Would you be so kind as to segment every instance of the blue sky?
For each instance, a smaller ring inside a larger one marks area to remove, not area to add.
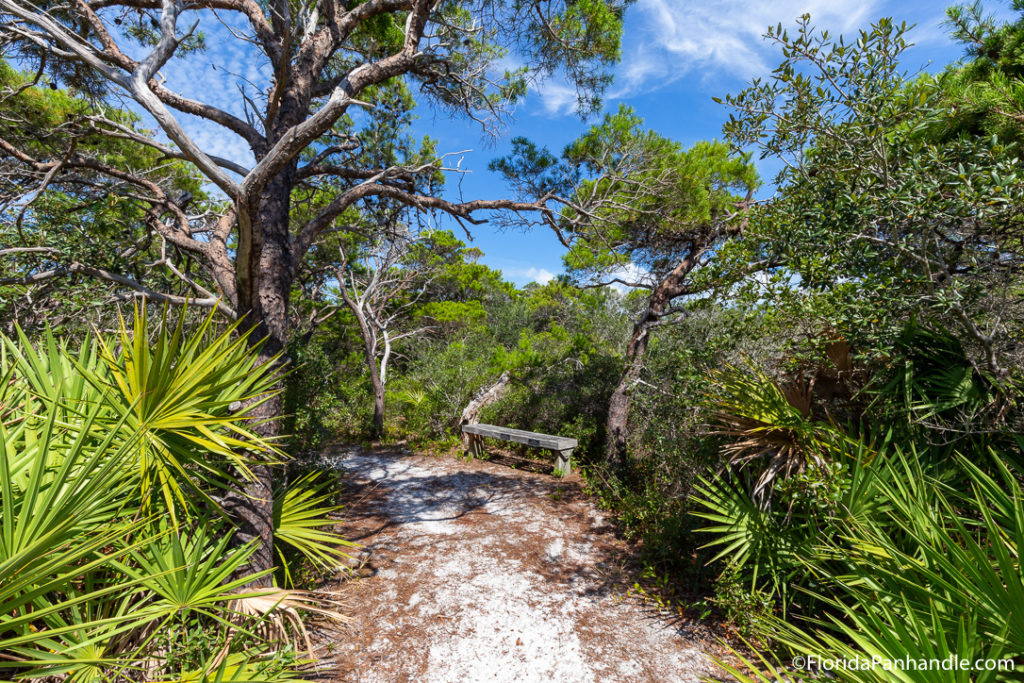
[[[912,71],[921,68],[936,70],[961,56],[961,48],[950,40],[943,24],[945,4],[925,1],[833,0],[640,0],[627,11],[622,61],[616,70],[616,81],[605,100],[605,110],[613,111],[622,102],[634,108],[651,128],[686,145],[702,139],[720,138],[728,110],[711,99],[741,90],[752,78],[770,73],[782,56],[760,37],[769,25],[793,23],[804,12],[810,13],[815,26],[850,35],[885,15],[915,25],[909,39],[916,45],[908,51],[905,66]],[[499,233],[484,226],[475,231],[475,244],[485,252],[484,263],[503,270],[507,278],[521,285],[532,279],[542,280],[562,271],[562,247],[553,235],[537,228],[529,233]],[[519,109],[510,134],[523,135],[557,151],[588,126],[572,113],[573,100],[569,91],[555,83],[544,86]],[[474,146],[474,153],[466,156],[464,165],[475,172],[462,183],[465,196],[499,197],[504,189],[500,180],[485,170],[488,160],[505,152],[507,143],[489,149],[471,128],[433,120],[433,134],[444,142],[443,133],[455,133],[454,149]],[[1005,4],[990,3],[989,11],[1008,19],[1013,15]],[[775,170],[762,172],[767,177]]]
[[[605,97],[605,110],[615,110],[621,102],[634,108],[650,128],[686,144],[719,136],[728,111],[710,99],[739,91],[752,78],[767,74],[780,61],[780,54],[760,37],[769,25],[792,26],[799,15],[810,12],[814,25],[834,33],[853,34],[884,15],[915,25],[909,36],[915,46],[906,54],[905,68],[936,70],[961,56],[961,48],[949,40],[943,25],[945,3],[916,0],[639,0],[627,10],[622,60],[615,70],[615,82]],[[574,114],[575,93],[556,78],[541,84],[518,108],[513,119],[498,139],[482,134],[479,123],[451,119],[424,107],[415,129],[438,140],[441,153],[467,150],[459,166],[471,172],[449,181],[448,198],[498,198],[509,194],[501,179],[487,171],[487,162],[507,152],[509,138],[518,134],[558,151],[589,125]],[[208,50],[168,64],[162,72],[170,87],[240,115],[239,91],[268,81],[267,69],[229,35],[231,23],[204,22]],[[485,225],[473,229],[473,244],[485,251],[484,263],[503,271],[507,279],[521,285],[531,281],[545,281],[562,270],[562,248],[554,236],[544,229],[499,231]],[[184,122],[188,131],[210,152],[248,164],[253,160],[242,142],[219,128],[194,120]],[[988,11],[1008,20],[1012,15],[1006,2],[988,2]]]

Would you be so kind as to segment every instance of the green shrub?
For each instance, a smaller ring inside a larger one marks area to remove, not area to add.
[[[1018,558],[1024,536],[1024,492],[1014,458],[966,438],[955,443],[973,448],[961,454],[929,433],[926,423],[897,420],[882,437],[885,423],[872,424],[860,439],[809,415],[808,396],[790,396],[777,410],[765,410],[764,396],[772,394],[775,380],[754,375],[743,378],[727,374],[719,378],[726,391],[717,393],[738,469],[703,479],[695,494],[700,517],[712,523],[704,529],[722,564],[717,602],[742,622],[760,642],[777,644],[782,662],[794,655],[863,661],[940,659],[955,656],[973,659],[1020,658],[1024,652],[1024,614],[1010,606],[1024,603],[1024,575]],[[838,681],[1018,680],[1020,671],[975,671],[909,670],[895,673],[880,666],[831,672]],[[748,680],[786,679],[817,679],[818,671],[787,672],[781,665],[737,677]],[[963,383],[930,382],[918,363],[914,386],[929,386],[931,403],[942,406],[940,386],[959,391]],[[901,390],[882,411],[877,401],[870,407],[884,415],[902,415],[893,405],[917,409],[921,402],[902,402],[908,394]],[[778,467],[779,453],[789,449],[788,463],[800,457],[800,468]],[[750,612],[761,597],[770,598],[769,610]],[[932,366],[936,375],[949,376],[949,362]],[[758,485],[770,487],[770,496],[757,496]],[[808,408],[801,416],[794,413],[801,405]],[[764,485],[766,471],[774,476]]]
[[[329,334],[317,336],[303,344],[293,344],[289,350],[293,370],[287,379],[285,397],[285,431],[290,434],[289,450],[299,460],[312,461],[328,443],[337,440],[358,440],[366,434],[371,426],[373,409],[371,384],[361,356],[348,350]]]
[[[397,436],[415,439],[444,439],[450,435],[465,407],[475,392],[498,374],[493,371],[493,362],[487,350],[493,351],[493,346],[484,347],[485,341],[475,336],[471,340],[446,343],[437,341],[424,343],[418,351],[415,362],[395,382],[388,385],[388,396],[392,408],[389,430]]]
[[[269,364],[259,366],[243,335],[212,333],[209,319],[191,334],[164,319],[154,331],[147,323],[144,309],[137,309],[132,331],[123,324],[116,338],[86,338],[75,352],[47,333],[40,345],[0,338],[0,488],[0,672],[21,678],[68,677],[78,681],[197,680],[231,674],[235,680],[284,680],[289,678],[301,629],[294,610],[317,608],[304,593],[246,588],[258,577],[245,568],[255,546],[235,544],[232,528],[216,502],[225,490],[239,487],[253,464],[280,460],[282,453],[255,432],[249,411],[270,395],[276,380]],[[321,560],[337,557],[340,540],[326,529],[331,523],[316,491],[304,493],[300,481],[282,501],[277,540]]]
[[[848,516],[835,536],[822,538],[807,559],[808,569],[819,577],[818,588],[804,590],[825,608],[802,619],[770,617],[758,629],[759,636],[782,644],[786,657],[796,655],[864,661],[946,660],[950,657],[1016,661],[1012,670],[975,671],[910,668],[894,672],[880,666],[858,670],[837,670],[832,673],[838,681],[969,681],[1020,680],[1024,641],[1024,611],[1015,608],[1024,603],[1024,575],[1018,553],[1024,538],[1024,495],[1020,472],[1010,469],[998,452],[987,455],[997,474],[993,476],[967,458],[957,457],[954,465],[970,485],[953,489],[922,471],[914,454],[894,447],[886,465],[896,476],[876,478],[876,490],[884,502],[868,514]],[[789,679],[817,680],[817,671],[787,672]],[[773,678],[748,672],[739,680],[782,680],[782,673]]]

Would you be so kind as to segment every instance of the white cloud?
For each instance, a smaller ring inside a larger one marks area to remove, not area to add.
[[[555,274],[545,268],[532,266],[509,266],[501,265],[497,267],[508,280],[517,286],[521,287],[529,283],[534,282],[542,285],[546,284],[555,278]]]
[[[555,278],[555,274],[544,268],[532,267],[521,267],[501,268],[503,274],[507,277],[514,283],[520,286],[530,282],[535,282],[542,285],[546,284]]]
[[[536,86],[534,91],[540,98],[543,108],[548,115],[557,116],[569,115],[575,113],[578,102],[578,94],[576,89],[565,82],[552,79],[547,79]]]
[[[881,4],[880,0],[706,0],[699,2],[688,0],[639,0],[627,21],[633,25],[627,30],[623,61],[618,70],[614,96],[620,97],[654,88],[698,70],[708,76],[725,74],[745,80],[769,72],[775,59],[774,50],[761,38],[768,27],[782,22],[784,26],[792,26],[795,19],[808,12],[816,26],[836,32],[850,32],[867,24]]]
[[[231,35],[228,29],[208,13],[186,12],[178,24],[191,27],[191,22],[201,17],[198,31],[206,35],[206,50],[192,54],[175,56],[159,71],[159,77],[165,80],[166,87],[184,96],[210,105],[245,120],[244,102],[239,88],[244,88],[247,95],[258,103],[262,97],[258,89],[270,82],[271,72],[267,60],[256,47]],[[228,129],[207,120],[177,112],[173,112],[186,133],[208,154],[223,157],[246,166],[252,166],[255,160],[246,141]],[[127,105],[141,115],[145,126],[156,133],[159,139],[166,140],[155,121],[136,104],[132,102]],[[246,30],[245,20],[231,13],[225,13],[220,17],[230,29],[240,33]],[[125,37],[122,42],[130,55],[137,59],[141,58],[150,50]]]
[[[555,275],[546,269],[542,268],[531,267],[527,269],[526,275],[536,282],[543,285],[546,284],[555,278]]]

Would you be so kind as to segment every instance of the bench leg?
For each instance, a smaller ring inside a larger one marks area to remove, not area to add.
[[[571,472],[571,456],[573,449],[565,449],[567,450],[555,451],[557,458],[555,469],[555,474],[562,477],[568,476]]]
[[[482,455],[483,451],[482,437],[474,434],[468,434],[468,440],[466,451],[466,455],[468,459],[472,459],[481,455]]]

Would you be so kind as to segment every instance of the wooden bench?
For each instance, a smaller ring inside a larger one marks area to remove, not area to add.
[[[463,425],[462,431],[468,435],[467,454],[472,457],[482,454],[482,437],[492,438],[519,443],[529,446],[546,449],[554,452],[557,457],[555,469],[556,474],[563,477],[568,475],[571,471],[571,453],[579,445],[576,439],[501,427],[486,424],[472,423]]]

